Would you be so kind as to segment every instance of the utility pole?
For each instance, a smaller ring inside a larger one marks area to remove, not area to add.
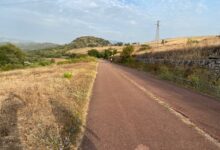
[[[156,26],[156,33],[155,40],[159,46],[160,38],[160,21],[158,19]]]

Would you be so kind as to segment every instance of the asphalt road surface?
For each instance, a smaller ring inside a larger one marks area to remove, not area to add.
[[[149,74],[125,67],[117,65],[104,61],[100,61],[98,72],[93,91],[93,93],[88,112],[87,125],[84,137],[80,149],[85,150],[216,150],[220,149],[220,100],[203,95],[177,86],[168,82],[159,80]]]

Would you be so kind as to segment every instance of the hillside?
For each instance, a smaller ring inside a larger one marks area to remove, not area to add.
[[[159,44],[154,41],[150,42],[146,42],[141,44],[133,44],[133,45],[135,49],[135,54],[137,54],[137,55],[149,52],[153,52],[168,51],[172,50],[185,49],[186,47],[193,46],[205,47],[208,46],[216,46],[220,45],[220,40],[219,36],[201,36],[199,37],[188,37],[174,38],[164,39],[165,43],[163,44],[160,42]],[[102,51],[109,48],[113,48],[118,50],[120,53],[125,46],[106,46],[102,47],[98,46],[96,47],[92,47],[94,48],[88,47],[80,48],[69,50],[70,53],[77,53],[86,54],[88,50],[95,49],[99,51]],[[194,41],[194,44],[187,44],[188,40]],[[142,48],[146,46],[147,45],[151,48]]]
[[[36,50],[41,49],[54,48],[60,45],[52,43],[39,43],[31,42],[29,43],[18,43],[16,44],[15,42],[15,45],[23,50]]]
[[[90,36],[83,36],[85,37],[81,37],[77,38],[71,42],[72,43],[66,45],[67,48],[70,49],[79,48],[92,47],[96,47],[107,46],[111,44],[109,41],[101,38]]]

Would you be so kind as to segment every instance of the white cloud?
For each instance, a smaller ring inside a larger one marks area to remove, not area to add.
[[[137,22],[134,20],[130,20],[129,23],[133,25],[137,25]]]
[[[80,34],[96,35],[115,40],[128,41],[154,39],[155,25],[156,20],[161,20],[161,25],[162,31],[167,29],[166,36],[171,35],[169,34],[175,27],[175,34],[181,31],[183,32],[182,28],[187,29],[193,26],[192,21],[197,19],[199,15],[201,16],[208,8],[205,4],[205,0],[128,0],[53,0],[46,0],[39,3],[28,3],[24,5],[18,5],[7,7],[8,10],[4,9],[9,14],[15,13],[16,20],[21,20],[22,26],[31,24],[40,29],[53,30],[56,34],[61,32],[69,35],[64,36],[73,38],[82,35]],[[4,15],[2,9],[0,9],[0,17]],[[9,22],[13,22],[12,18]],[[29,0],[22,0],[25,1]]]

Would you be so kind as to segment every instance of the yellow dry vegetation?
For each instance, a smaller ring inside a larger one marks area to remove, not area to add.
[[[220,38],[216,36],[202,36],[198,37],[187,37],[179,38],[163,39],[167,42],[164,44],[158,43],[154,41],[155,42],[151,42],[143,43],[148,45],[152,48],[151,49],[147,51],[150,52],[148,51],[152,52],[167,51],[174,50],[183,49],[194,46],[196,47],[200,47],[215,46],[220,45]],[[197,43],[191,44],[187,44],[187,42],[189,39],[195,41],[199,42]],[[142,51],[140,52],[136,52],[136,54],[142,54],[148,52],[146,51]]]
[[[85,123],[85,118],[90,94],[95,77],[96,76],[97,62],[89,62],[87,63],[81,63],[61,65],[30,69],[18,70],[0,73],[0,149],[27,149],[31,150],[42,149],[75,149],[83,129],[82,127]],[[69,72],[72,74],[72,78],[68,79],[63,76],[65,72]]]
[[[95,49],[99,51],[103,51],[110,48],[117,49],[118,51],[122,51],[123,47],[124,46],[105,46],[101,47],[92,47],[94,48],[90,47],[75,49],[73,49],[67,52],[71,53],[82,54],[87,54],[88,51],[92,49]]]

